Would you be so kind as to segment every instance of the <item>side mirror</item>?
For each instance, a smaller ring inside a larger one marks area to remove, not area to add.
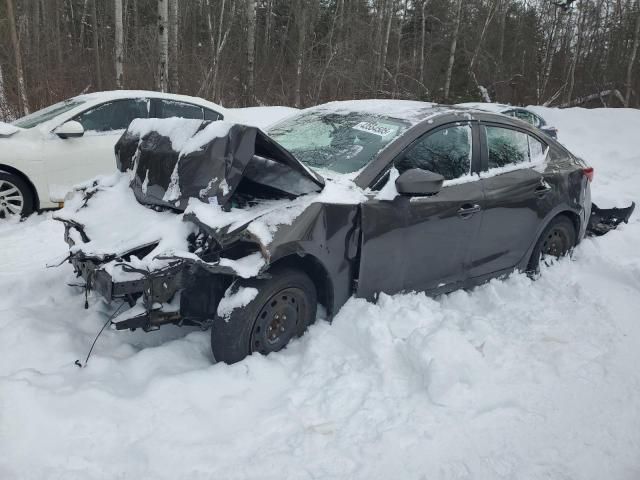
[[[66,122],[52,131],[62,139],[80,137],[84,135],[84,130],[83,125],[76,121],[72,120]]]
[[[426,170],[415,168],[403,172],[395,181],[397,192],[404,195],[430,195],[438,193],[442,186],[444,179],[442,175]]]

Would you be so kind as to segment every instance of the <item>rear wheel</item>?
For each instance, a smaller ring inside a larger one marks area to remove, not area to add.
[[[265,355],[278,351],[285,347],[291,339],[302,335],[315,318],[317,307],[317,295],[314,283],[304,272],[289,268],[274,270],[270,279],[242,279],[235,282],[230,288],[232,294],[237,292],[242,288],[254,288],[258,291],[256,295],[247,305],[233,310],[226,316],[215,316],[211,332],[211,346],[215,360],[231,364],[240,361],[250,354],[255,352]]]
[[[0,172],[0,219],[5,219],[13,215],[26,216],[33,212],[33,200],[30,189],[26,182],[16,175],[4,172]]]
[[[540,262],[546,263],[564,256],[576,245],[576,235],[575,228],[572,221],[567,217],[562,215],[553,219],[543,232],[536,244],[532,253],[527,270],[531,273],[535,273],[539,272]]]

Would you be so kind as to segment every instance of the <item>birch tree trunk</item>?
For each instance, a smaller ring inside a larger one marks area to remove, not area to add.
[[[294,105],[297,109],[301,107],[301,92],[302,74],[304,54],[306,38],[306,0],[300,0],[298,4],[298,16],[297,20],[298,26],[298,40],[296,58],[296,76],[294,94]]]
[[[394,10],[393,6],[394,0],[387,0],[386,13],[387,11],[387,21],[382,42],[382,46],[381,50],[380,61],[378,72],[378,88],[381,89],[384,83],[384,74],[386,66],[388,46]]]
[[[11,38],[16,64],[16,71],[18,87],[20,112],[23,116],[29,113],[29,108],[24,78],[22,63],[22,58],[20,49],[20,45],[16,29],[15,17],[12,0],[6,0],[7,9],[7,13]]]
[[[254,76],[255,62],[255,45],[256,23],[256,0],[246,0],[247,14],[247,82],[245,86],[245,106],[248,106],[252,104],[255,98],[255,80]]]
[[[123,25],[122,4],[122,0],[114,0],[115,12],[115,62],[116,84],[118,89],[123,89],[123,50],[124,44]]]
[[[634,63],[636,58],[640,42],[640,2],[636,1],[636,19],[634,37],[633,45],[631,55],[627,66],[626,79],[626,86],[624,106],[628,108],[630,104],[631,93],[632,89],[632,76]]]
[[[158,43],[159,57],[157,77],[156,89],[162,92],[167,92],[168,88],[168,27],[168,0],[158,0],[157,6],[158,6],[157,32],[158,36]]]
[[[0,121],[4,121],[7,122],[12,120],[12,115],[8,103],[6,95],[3,72],[2,68],[2,64],[0,64]]]
[[[584,2],[581,0],[578,7],[580,10],[577,22],[578,24],[577,37],[575,51],[570,64],[568,78],[568,86],[565,103],[570,103],[572,99],[573,91],[575,84],[575,71],[581,51],[583,32],[586,21],[586,12]]]
[[[178,0],[170,0],[169,5],[169,53],[168,57],[169,65],[169,85],[172,92],[179,93],[178,54],[179,24],[179,19]]]
[[[445,101],[449,99],[451,80],[455,58],[456,51],[459,32],[461,19],[462,5],[462,0],[458,0],[456,8],[456,15],[454,24],[453,37],[450,47],[448,65],[446,72],[444,90],[443,94]]]
[[[97,16],[97,0],[92,0],[92,19],[93,23],[92,30],[93,47],[94,53],[95,68],[96,86],[98,90],[102,90],[102,81],[101,68],[99,48],[99,32],[98,30],[99,26]]]
[[[541,88],[540,97],[544,97],[548,84],[551,72],[555,50],[556,34],[558,28],[559,20],[557,9],[555,9],[551,32],[549,35],[549,40],[547,44],[543,63],[544,67],[542,84]]]
[[[425,54],[426,32],[426,9],[428,5],[430,0],[422,0],[421,11],[421,43],[420,48],[419,71],[419,80],[421,85],[424,85],[424,66]]]

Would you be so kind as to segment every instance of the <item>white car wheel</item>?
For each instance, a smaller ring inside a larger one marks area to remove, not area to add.
[[[7,218],[14,215],[24,215],[29,213],[26,199],[22,184],[18,179],[14,180],[14,175],[3,175],[0,178],[0,219]]]

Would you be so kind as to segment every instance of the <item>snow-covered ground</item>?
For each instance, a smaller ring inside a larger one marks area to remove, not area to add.
[[[330,325],[322,321],[284,351],[268,357],[254,356],[233,366],[211,364],[208,333],[192,329],[166,328],[154,333],[104,331],[86,368],[80,370],[73,362],[83,358],[110,311],[98,298],[90,295],[88,311],[68,265],[46,269],[66,254],[61,227],[46,214],[0,225],[0,479],[243,479],[247,478],[336,479],[640,479],[640,223],[638,214],[627,224],[601,238],[585,240],[571,257],[545,270],[538,282],[521,275],[434,299],[416,293],[381,298],[376,305],[352,298]],[[560,140],[595,166],[594,198],[605,205],[640,200],[640,110],[535,109],[559,130]]]

